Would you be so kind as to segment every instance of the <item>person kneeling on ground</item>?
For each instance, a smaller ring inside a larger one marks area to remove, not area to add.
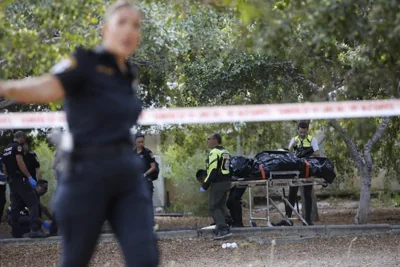
[[[39,218],[41,218],[42,211],[50,221],[51,222],[41,220],[43,227],[49,230],[51,235],[57,235],[57,228],[53,224],[52,219],[53,219],[51,214],[47,207],[40,203],[40,197],[47,193],[48,189],[48,181],[42,179],[37,182],[37,186],[35,189],[35,193],[38,199],[39,203]],[[20,216],[18,220],[19,227],[15,229],[19,229],[18,233],[13,233],[13,237],[19,238],[26,234],[30,232],[30,226],[31,220],[29,215],[29,211],[27,207],[24,207],[20,212]],[[9,207],[7,211],[7,217],[9,225],[11,226],[11,207]],[[23,206],[25,205],[20,205]]]
[[[42,212],[50,221],[51,222],[41,220],[43,225],[47,230],[49,230],[50,235],[56,235],[57,233],[57,228],[53,219],[54,219],[51,213],[47,207],[40,202],[40,198],[48,192],[48,181],[43,179],[37,182],[37,186],[35,190],[36,195],[38,199],[39,205],[39,218],[43,217],[42,216]]]

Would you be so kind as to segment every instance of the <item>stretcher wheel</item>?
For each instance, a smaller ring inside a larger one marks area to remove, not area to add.
[[[249,225],[252,227],[257,227],[257,224],[253,221],[249,221]]]

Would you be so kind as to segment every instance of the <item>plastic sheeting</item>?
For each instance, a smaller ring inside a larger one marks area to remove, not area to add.
[[[268,150],[259,153],[252,159],[239,156],[240,157],[232,157],[233,176],[250,179],[262,179],[263,175],[260,166],[261,165],[266,178],[268,178],[271,171],[299,171],[302,178],[306,178],[306,170],[308,164],[309,166],[308,177],[312,176],[325,179],[330,185],[334,180],[336,176],[334,169],[334,166],[330,160],[324,157],[319,157],[299,158],[289,151],[282,151],[278,150],[276,151]]]
[[[254,160],[241,156],[235,156],[231,158],[231,164],[233,171],[233,176],[246,178],[244,177],[250,177],[251,175],[254,162]]]
[[[303,160],[298,158],[293,154],[288,151],[264,151],[257,154],[254,159],[253,173],[252,173],[254,177],[262,177],[262,174],[259,165],[261,165],[264,171],[267,178],[269,177],[271,171],[293,171],[300,170],[304,169],[305,165]]]
[[[324,157],[311,157],[307,159],[306,159],[310,165],[310,172],[311,176],[320,177],[320,178],[324,178],[324,180],[330,184],[333,182],[336,177],[336,175],[334,171],[334,166],[332,162],[328,159]]]

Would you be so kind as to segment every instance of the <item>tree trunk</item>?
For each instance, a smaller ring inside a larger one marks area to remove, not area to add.
[[[311,220],[314,222],[318,222],[319,220],[319,216],[318,209],[317,200],[314,188],[313,187],[312,194],[312,199],[313,203],[312,208]]]
[[[368,168],[367,166],[363,166],[361,170],[359,170],[360,172],[361,177],[360,186],[360,197],[359,206],[355,219],[355,224],[366,224],[368,221],[368,217],[370,205],[371,186],[372,176],[372,168]]]

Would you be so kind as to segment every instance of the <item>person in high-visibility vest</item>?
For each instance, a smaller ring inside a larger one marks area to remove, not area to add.
[[[216,225],[216,233],[214,239],[222,239],[232,235],[230,229],[225,220],[227,216],[226,206],[227,194],[231,188],[231,157],[229,152],[222,146],[221,134],[215,133],[208,136],[207,145],[211,150],[206,162],[207,177],[205,178],[204,182],[200,188],[200,192],[205,192],[210,187],[209,202],[209,212],[211,217],[213,218]]]
[[[292,138],[289,145],[289,151],[295,150],[294,151],[297,157],[301,157],[318,156],[320,155],[317,139],[308,133],[309,127],[308,123],[304,122],[300,122],[298,125],[298,135]],[[313,188],[311,184],[310,186],[304,186],[305,214],[305,220],[308,225],[313,225],[311,218],[312,206],[312,190]],[[289,201],[293,207],[297,197],[298,187],[289,187]],[[286,204],[286,214],[289,219],[292,214],[292,209]]]
[[[308,123],[304,122],[300,122],[298,125],[298,135],[292,138],[289,145],[289,149],[290,151],[294,150],[296,156],[300,157],[315,156],[320,156],[318,143],[317,139],[308,133],[309,127]]]

